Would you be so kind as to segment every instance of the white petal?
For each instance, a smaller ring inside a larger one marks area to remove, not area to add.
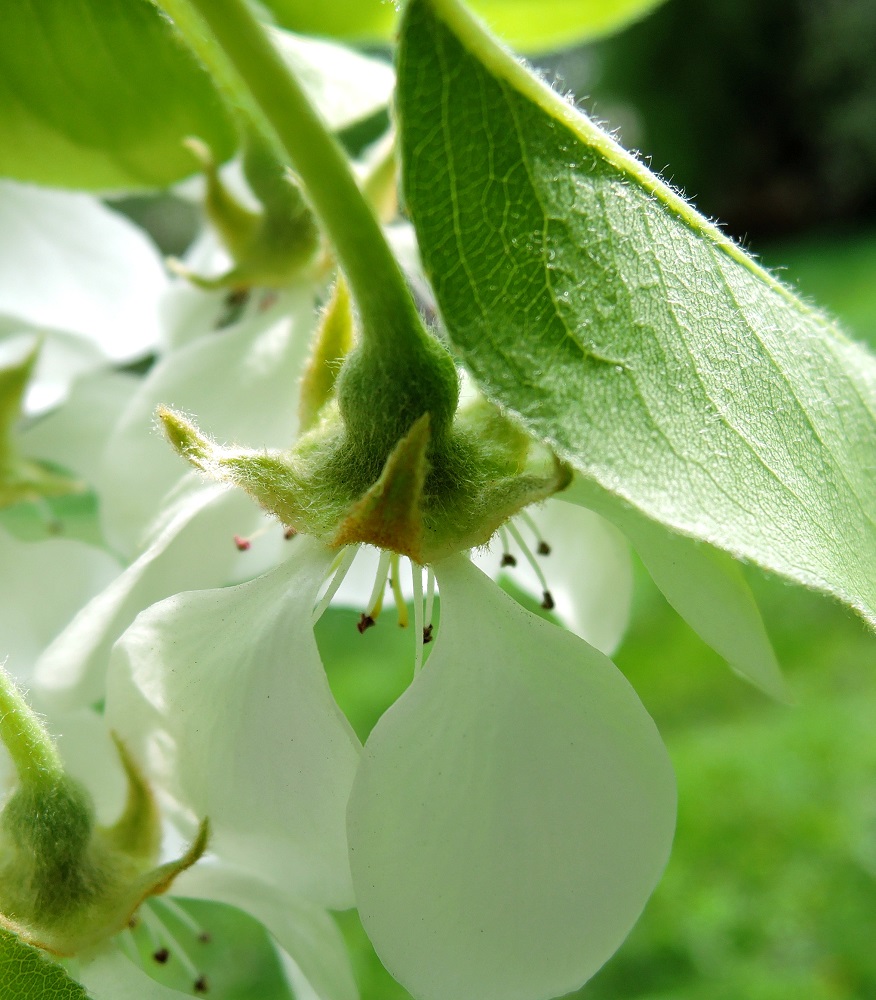
[[[299,36],[281,29],[269,29],[272,40],[301,83],[319,114],[331,129],[339,130],[375,114],[387,105],[391,99],[395,78],[391,66],[385,61],[365,56],[345,46],[325,40]]]
[[[43,714],[44,721],[56,742],[67,773],[87,788],[94,804],[98,822],[110,826],[121,814],[126,800],[127,782],[118,753],[103,715],[89,708],[66,713]],[[36,699],[33,707],[39,711],[42,707]]]
[[[143,762],[149,774],[198,817],[209,817],[213,831],[212,849],[222,857],[324,905],[340,907],[352,904],[344,821],[346,802],[360,754],[358,740],[332,697],[315,642],[312,624],[312,606],[334,554],[318,543],[298,538],[294,556],[270,574],[234,588],[180,594],[145,611],[122,637],[114,651],[108,688],[107,715],[110,723]]]
[[[25,682],[30,678],[37,657],[69,622],[83,605],[119,574],[120,566],[109,554],[95,547],[73,539],[52,539],[23,543],[0,528],[0,662],[8,656],[7,669],[19,680]]]
[[[89,484],[94,484],[103,463],[103,453],[113,429],[139,383],[138,379],[132,375],[110,371],[91,374],[80,379],[72,385],[69,398],[54,411],[35,421],[19,435],[18,444],[22,452],[34,458],[52,462],[72,472]]]
[[[284,294],[272,307],[234,327],[212,333],[167,356],[149,373],[124,413],[106,451],[102,492],[102,522],[109,541],[127,555],[141,545],[143,530],[170,489],[185,475],[188,467],[156,427],[155,410],[161,404],[189,413],[206,433],[220,441],[253,447],[284,448],[292,445],[297,427],[298,378],[308,350],[315,317],[312,294],[304,289]]]
[[[85,338],[112,360],[127,360],[144,355],[157,341],[159,332],[157,307],[167,282],[158,252],[141,230],[96,199],[83,194],[46,189],[5,180],[0,182],[0,231],[5,235],[0,253],[0,315],[29,328],[71,333]]]
[[[591,481],[577,477],[571,487],[560,495],[561,499],[598,510],[613,521],[625,534],[667,600],[708,645],[725,658],[734,671],[777,699],[788,702],[790,696],[754,597],[738,563],[728,555],[710,546],[671,532],[613,496]]]
[[[571,630],[608,656],[618,647],[629,620],[633,587],[632,566],[628,544],[619,530],[596,513],[550,499],[544,505],[526,510],[551,548],[550,556],[535,556],[545,575],[558,618]],[[536,574],[515,545],[511,545],[518,566],[502,571],[540,602],[542,596],[542,586]],[[495,578],[498,574],[502,552],[500,542],[495,537],[490,547],[476,554],[475,563]],[[526,526],[518,518],[516,525],[534,553],[536,546]]]
[[[87,961],[83,962],[76,977],[86,988],[92,1000],[179,1000],[184,995],[155,981],[123,954],[116,943],[111,942]]]
[[[320,1000],[359,1000],[345,942],[335,922],[325,909],[315,904],[284,892],[274,883],[257,880],[253,876],[208,858],[181,875],[174,883],[175,896],[221,901],[241,909],[258,919],[270,933],[291,962],[287,964],[287,973],[292,980],[297,1000],[306,992]]]
[[[668,856],[674,826],[675,792],[671,765],[656,728],[623,676],[606,657],[571,634],[526,612],[461,555],[436,565],[443,612],[435,652],[413,685],[380,721],[368,740],[351,798],[348,821],[354,887],[363,924],[386,967],[419,1000],[539,1000],[571,991],[587,980],[621,944],[657,882]]]
[[[194,478],[197,488],[184,494],[166,511],[166,518],[151,545],[101,592],[85,605],[38,659],[33,677],[42,698],[57,711],[95,703],[103,696],[105,675],[111,646],[139,612],[160,599],[184,589],[225,584],[240,556],[233,546],[233,534],[249,525],[254,515],[252,502],[238,491],[229,492],[220,486],[203,486]]]

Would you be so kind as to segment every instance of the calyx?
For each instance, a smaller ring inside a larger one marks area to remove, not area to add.
[[[336,290],[318,331],[310,365],[303,378],[307,393],[305,432],[288,451],[267,451],[218,444],[182,414],[161,407],[159,414],[171,443],[182,456],[209,477],[244,489],[290,530],[315,535],[333,547],[362,542],[405,555],[423,565],[458,551],[486,544],[498,528],[523,507],[544,499],[568,485],[569,470],[510,423],[495,407],[485,401],[457,410],[459,383],[454,363],[440,341],[428,334],[402,337],[389,330],[384,337],[354,334],[355,320],[347,295]],[[353,349],[341,360],[338,346],[355,342]],[[320,386],[321,398],[314,399],[315,386]]]

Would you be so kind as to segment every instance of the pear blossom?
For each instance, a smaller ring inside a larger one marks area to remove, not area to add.
[[[135,751],[177,814],[210,813],[217,855],[296,894],[338,907],[355,902],[373,942],[390,971],[416,996],[552,996],[581,984],[617,947],[646,900],[666,861],[674,823],[674,785],[668,758],[648,715],[611,662],[582,640],[525,612],[460,555],[435,564],[443,611],[432,655],[403,698],[382,718],[362,749],[331,697],[312,634],[313,612],[334,556],[318,541],[298,538],[294,557],[264,577],[229,589],[177,595],[142,613],[116,646],[109,678],[106,716]]]

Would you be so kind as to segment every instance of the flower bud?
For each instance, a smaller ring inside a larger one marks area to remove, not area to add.
[[[10,677],[0,667],[0,736],[10,753],[18,774],[18,783],[0,811],[0,922],[24,941],[58,955],[73,955],[125,929],[140,904],[148,897],[165,891],[177,875],[198,860],[206,848],[208,829],[205,821],[189,850],[178,861],[155,865],[160,841],[160,818],[150,789],[122,745],[116,742],[128,781],[128,799],[121,818],[110,827],[96,825],[93,805],[87,790],[65,773],[52,739],[16,689]]]

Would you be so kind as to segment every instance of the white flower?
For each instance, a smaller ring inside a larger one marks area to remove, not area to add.
[[[653,724],[626,681],[605,656],[575,636],[528,614],[460,554],[435,564],[443,612],[435,646],[427,665],[361,748],[330,694],[312,632],[313,610],[334,556],[320,542],[300,538],[289,561],[267,575],[234,588],[177,595],[141,614],[117,645],[109,677],[107,715],[178,811],[211,816],[217,854],[259,877],[270,873],[287,892],[337,907],[355,902],[378,952],[391,972],[418,998],[545,998],[578,987],[617,949],[655,885],[668,855],[674,822],[674,784],[668,758]]]

